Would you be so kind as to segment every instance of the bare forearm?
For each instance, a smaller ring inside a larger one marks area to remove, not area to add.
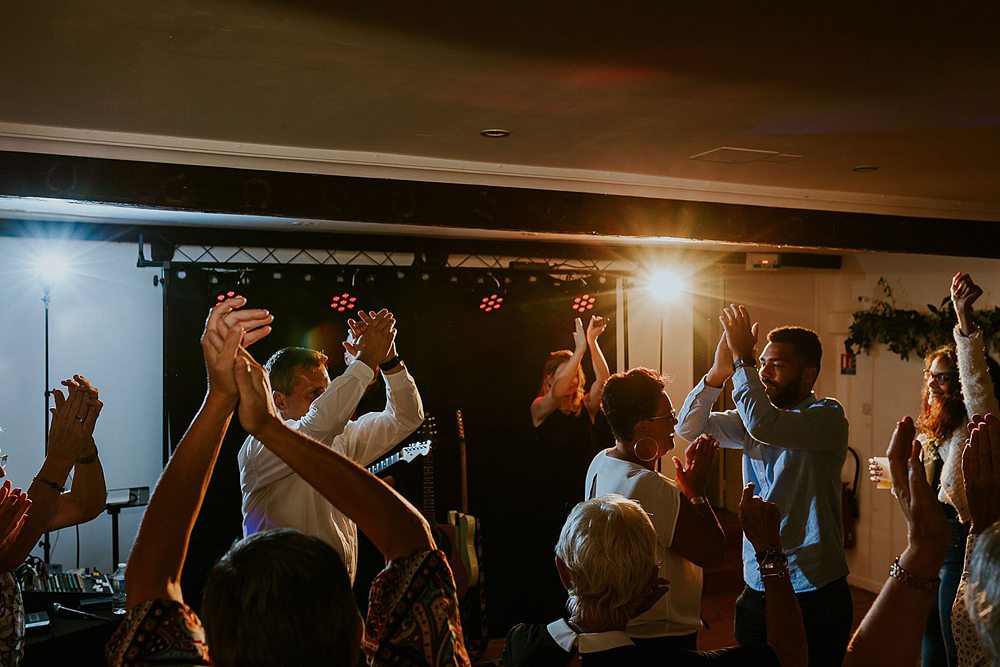
[[[72,485],[69,492],[60,496],[58,506],[50,521],[48,530],[54,530],[90,521],[99,515],[105,509],[107,496],[103,467],[98,459],[90,463],[75,465]]]
[[[32,501],[32,505],[25,520],[25,524],[17,538],[0,556],[0,571],[10,571],[22,562],[35,546],[43,533],[47,530],[60,502],[61,493],[57,487],[63,487],[73,465],[71,461],[47,457],[27,490],[28,496]]]
[[[233,402],[209,394],[191,425],[178,445],[160,479],[144,516],[130,557],[127,572],[128,599],[130,608],[159,596],[181,601],[179,582],[189,539],[202,504],[233,408]]]
[[[768,576],[763,578],[766,599],[765,610],[768,642],[783,667],[791,667],[808,664],[808,650],[805,632],[800,609],[791,582],[787,576]]]
[[[566,362],[555,376],[553,382],[551,393],[557,398],[561,398],[568,395],[573,378],[577,375],[585,348],[580,348],[575,351],[570,359]]]
[[[877,664],[881,667],[912,666],[918,662],[926,620],[932,605],[937,598],[937,587],[930,590],[921,590],[893,578],[889,578],[852,639],[844,663],[845,667],[857,667]],[[906,570],[921,578],[932,579],[936,577],[940,566],[940,561],[909,547],[900,558],[900,565]],[[893,649],[887,652],[886,647],[890,641]]]
[[[287,463],[292,469],[343,513],[356,523],[388,560],[434,547],[427,523],[412,505],[384,483],[350,460],[277,421],[273,421],[256,435],[264,444]]]

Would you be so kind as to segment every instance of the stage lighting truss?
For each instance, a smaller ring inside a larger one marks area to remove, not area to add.
[[[593,309],[596,301],[596,297],[588,293],[585,293],[581,296],[575,297],[572,305],[572,309],[582,314],[586,311]]]
[[[357,298],[346,291],[342,293],[333,295],[331,301],[330,308],[338,312],[351,312],[355,309]]]
[[[487,296],[482,297],[479,307],[482,312],[489,313],[499,311],[503,304],[504,300],[504,296],[494,293]]]

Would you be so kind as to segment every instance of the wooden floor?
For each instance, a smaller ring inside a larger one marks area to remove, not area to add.
[[[708,625],[698,635],[698,646],[700,650],[711,650],[735,645],[734,630],[734,612],[736,600],[743,588],[741,552],[742,536],[737,518],[732,513],[718,512],[727,536],[727,554],[721,566],[705,572],[701,614]],[[857,627],[877,595],[868,591],[851,587],[854,605],[853,628]],[[502,653],[504,638],[492,639],[485,652],[475,664],[480,665],[498,665]]]

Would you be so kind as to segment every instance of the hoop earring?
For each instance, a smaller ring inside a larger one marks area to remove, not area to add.
[[[636,441],[633,445],[633,453],[636,458],[644,462],[651,462],[657,460],[659,453],[659,448],[654,438],[647,436]],[[638,452],[638,444],[647,439],[652,441],[654,444],[654,454],[650,458],[642,457]]]

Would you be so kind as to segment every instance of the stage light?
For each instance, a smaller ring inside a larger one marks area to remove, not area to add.
[[[239,297],[242,296],[231,290],[225,292],[219,293],[216,297],[217,302],[222,302],[229,298]]]
[[[495,293],[488,296],[483,297],[479,306],[479,309],[487,313],[488,313],[500,310],[504,301],[504,297]]]
[[[334,295],[331,298],[330,308],[338,312],[352,312],[356,306],[357,298],[349,293],[344,291],[343,293]]]
[[[689,289],[686,275],[674,269],[660,268],[650,272],[645,282],[646,291],[651,298],[662,303],[667,303],[675,301]]]
[[[586,311],[593,309],[597,298],[588,293],[585,293],[581,296],[575,297],[572,305],[572,309],[582,314]]]
[[[38,255],[33,263],[33,270],[38,280],[45,290],[62,283],[72,271],[71,260],[65,255],[52,249]]]

